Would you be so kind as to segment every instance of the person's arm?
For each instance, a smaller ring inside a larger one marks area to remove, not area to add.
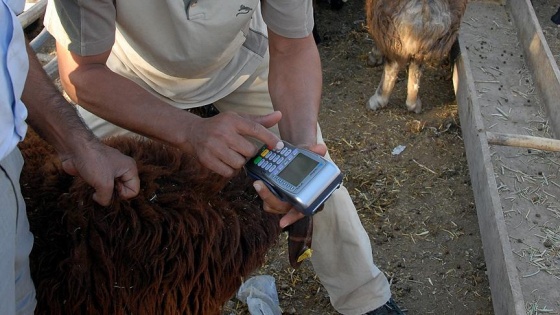
[[[279,124],[280,133],[283,139],[297,146],[305,147],[324,156],[328,150],[324,144],[317,144],[317,127],[322,85],[322,73],[319,54],[312,34],[307,37],[299,39],[291,39],[278,35],[269,29],[270,62],[269,81],[269,88],[274,108],[282,112],[283,119]],[[298,211],[289,204],[281,201],[260,181],[256,181],[254,186],[264,203],[263,207],[265,211],[280,214],[285,214],[280,221],[280,226],[284,228],[302,218],[303,214]]]
[[[221,113],[216,116],[204,119],[183,110],[174,107],[162,101],[132,81],[110,70],[106,65],[110,50],[98,55],[88,56],[80,56],[57,44],[57,53],[62,84],[69,95],[74,101],[96,115],[119,126],[141,135],[167,143],[197,157],[204,166],[224,176],[230,176],[244,165],[247,159],[255,154],[258,148],[247,138],[254,138],[272,148],[276,147],[280,140],[276,135],[267,129],[277,123],[281,116],[278,112],[264,116],[242,116],[231,112]]]
[[[282,111],[283,118],[279,125],[280,132],[283,139],[295,145],[302,146],[308,146],[316,144],[318,115],[319,111],[322,85],[322,73],[319,53],[312,34],[304,38],[292,39],[281,36],[269,29],[270,64],[269,79],[269,90],[275,110]]]
[[[35,131],[55,148],[61,160],[63,169],[71,175],[79,175],[96,190],[92,198],[101,205],[110,205],[115,187],[121,197],[126,199],[136,196],[139,191],[139,179],[135,161],[117,150],[101,143],[83,123],[73,105],[67,102],[44,71],[33,50],[26,43],[29,60],[29,70],[21,99],[28,109],[28,123]]]

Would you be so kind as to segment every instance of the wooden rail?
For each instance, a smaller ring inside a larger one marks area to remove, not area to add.
[[[500,133],[486,132],[487,138],[488,143],[494,145],[507,146],[529,148],[548,151],[560,152],[560,140],[549,138],[538,137],[523,135],[510,134]]]
[[[18,19],[24,28],[28,26],[37,20],[45,13],[47,2],[47,0],[41,0],[36,3],[30,8],[19,15],[18,14]]]
[[[23,28],[27,27],[39,19],[43,16],[46,10],[47,0],[40,0],[33,4],[30,8],[26,10],[17,17],[19,21]],[[32,49],[37,53],[48,41],[52,39],[52,35],[44,28],[36,37],[31,40],[30,45]],[[56,56],[52,59],[45,65],[43,67],[50,78],[54,80],[58,77],[58,65],[57,58]]]

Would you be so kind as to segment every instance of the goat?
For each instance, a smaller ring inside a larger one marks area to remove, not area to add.
[[[409,111],[421,113],[422,105],[418,93],[423,64],[441,62],[449,53],[457,38],[461,20],[466,8],[467,0],[366,0],[365,6],[367,26],[376,46],[373,47],[370,60],[379,64],[384,60],[384,67],[382,76],[376,92],[369,100],[367,105],[372,111],[387,106],[400,70],[408,64],[408,76],[406,105]]]
[[[121,200],[116,193],[109,208],[100,206],[92,200],[92,189],[81,178],[68,175],[63,171],[53,149],[34,133],[19,144],[25,163],[21,176],[22,192],[26,201],[31,230],[35,237],[35,244],[30,257],[31,273],[37,289],[37,314],[219,314],[222,306],[235,294],[243,279],[263,264],[268,250],[276,244],[280,233],[279,216],[262,211],[262,203],[252,188],[251,180],[242,172],[229,180],[205,169],[192,158],[171,147],[150,140],[127,137],[108,138],[105,143],[136,159],[141,181],[141,190],[138,196],[130,200]],[[299,236],[290,234],[290,242],[302,242],[310,246],[311,217],[303,221],[304,231]],[[292,248],[289,255],[292,262]]]

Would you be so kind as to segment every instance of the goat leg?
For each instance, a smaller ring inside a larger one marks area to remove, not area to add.
[[[372,110],[376,110],[384,107],[388,104],[390,96],[394,88],[398,75],[399,71],[401,67],[397,61],[392,61],[386,60],[384,67],[383,73],[379,84],[377,89],[374,95],[369,99],[368,103],[368,107]]]
[[[374,44],[371,49],[368,53],[368,59],[366,64],[369,66],[374,67],[381,66],[384,62],[384,58],[382,53],[381,52],[374,43]]]
[[[407,93],[406,107],[407,105],[408,110],[416,113],[420,113],[422,106],[420,98],[419,99],[418,94],[422,72],[422,68],[421,64],[413,60],[409,64],[408,72]]]

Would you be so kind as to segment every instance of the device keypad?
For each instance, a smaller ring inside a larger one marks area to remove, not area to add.
[[[295,156],[299,153],[299,149],[290,149],[285,147],[280,150],[270,150],[265,148],[261,152],[253,161],[253,163],[263,170],[263,171],[273,175],[278,175]],[[282,181],[284,185],[289,186],[293,189],[296,187],[279,178],[276,180]]]

